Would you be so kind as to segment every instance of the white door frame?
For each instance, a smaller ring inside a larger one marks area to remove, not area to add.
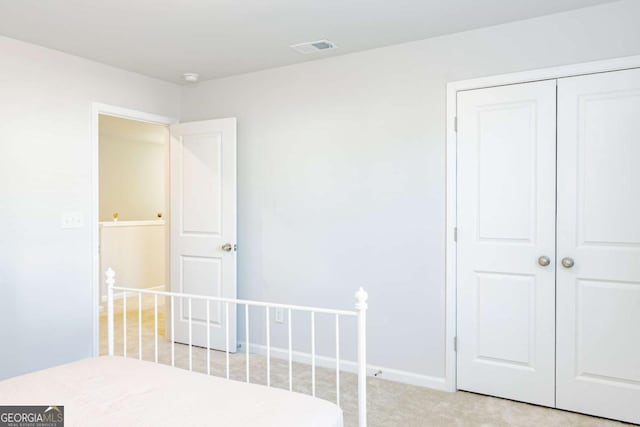
[[[457,267],[457,255],[455,237],[455,230],[457,223],[457,137],[456,128],[457,92],[467,90],[521,83],[613,71],[634,68],[640,68],[640,55],[626,57],[522,72],[453,82],[447,83],[446,99],[446,213],[445,234],[446,238],[445,261],[445,286],[446,290],[445,301],[445,389],[449,391],[457,391],[455,338],[456,337],[457,285],[456,271]]]
[[[178,124],[178,119],[110,105],[94,102],[92,106],[92,133],[91,150],[92,154],[91,175],[91,218],[89,222],[91,227],[92,243],[91,249],[92,255],[92,273],[91,277],[93,318],[92,333],[92,356],[99,356],[99,321],[100,281],[101,275],[99,259],[99,115],[101,114],[133,120],[165,125]],[[167,215],[165,219],[168,228],[170,219]],[[166,203],[169,204],[169,197],[166,197]]]

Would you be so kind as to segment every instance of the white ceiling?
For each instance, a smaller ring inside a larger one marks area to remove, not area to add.
[[[0,34],[70,53],[122,68],[173,82],[182,82],[182,73],[191,71],[200,73],[202,79],[211,79],[410,41],[554,13],[609,2],[613,0],[101,0],[0,0]],[[288,45],[327,38],[340,46],[336,50],[308,55],[302,55],[291,50]]]

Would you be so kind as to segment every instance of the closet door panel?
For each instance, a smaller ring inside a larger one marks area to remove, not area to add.
[[[557,406],[564,409],[640,423],[640,405],[640,70],[636,69],[560,79],[558,85],[558,172],[557,375]]]
[[[556,87],[555,80],[460,92],[458,96],[458,285],[458,389],[466,390],[550,406],[554,406],[555,280],[555,155]],[[549,258],[549,265],[542,266],[537,259],[544,256]]]

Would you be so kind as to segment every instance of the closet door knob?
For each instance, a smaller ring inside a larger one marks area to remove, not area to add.
[[[569,257],[566,257],[562,259],[561,264],[566,268],[571,268],[573,267],[575,263],[573,259]]]
[[[222,245],[222,250],[227,252],[231,252],[233,248],[233,246],[229,243],[225,243],[227,244]]]
[[[538,264],[541,266],[545,267],[549,265],[550,265],[550,258],[547,256],[540,256],[538,259]]]

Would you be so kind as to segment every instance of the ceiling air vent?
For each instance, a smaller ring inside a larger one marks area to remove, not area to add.
[[[298,52],[303,54],[307,54],[334,49],[338,47],[334,43],[328,40],[318,40],[320,41],[309,42],[292,45],[290,47],[294,50]]]

